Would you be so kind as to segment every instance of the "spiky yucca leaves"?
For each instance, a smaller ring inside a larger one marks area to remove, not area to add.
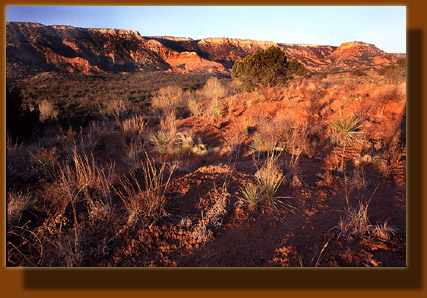
[[[242,195],[243,196],[239,197],[239,202],[243,205],[247,205],[250,210],[255,210],[261,200],[261,192],[259,186],[248,185],[244,185],[246,186],[240,188]]]
[[[332,129],[332,134],[331,139],[333,143],[338,145],[342,147],[342,158],[340,168],[341,171],[344,171],[344,158],[346,146],[352,146],[356,144],[361,142],[365,131],[361,130],[362,122],[360,118],[355,116],[352,116],[348,118],[343,118],[340,113],[340,117],[330,122],[329,121],[329,125]]]
[[[171,135],[168,131],[160,130],[151,136],[150,141],[153,145],[156,151],[160,153],[165,153],[172,150],[172,145],[175,136]]]
[[[281,199],[291,198],[289,197],[277,197],[275,196],[279,188],[284,181],[285,177],[280,171],[277,163],[278,157],[271,154],[266,160],[264,164],[255,174],[255,180],[259,188],[261,193],[264,197],[268,206],[277,211],[279,207],[286,207],[291,211],[294,207],[289,204],[286,204],[281,201]]]
[[[341,114],[340,117],[330,122],[329,125],[333,130],[332,141],[337,144],[341,146],[353,145],[359,143],[364,133],[361,129],[361,119],[357,117],[353,116],[346,118],[342,118]]]

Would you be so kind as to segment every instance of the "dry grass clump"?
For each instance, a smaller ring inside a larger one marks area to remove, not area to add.
[[[213,239],[213,231],[212,231],[208,228],[207,223],[209,220],[205,218],[202,213],[202,217],[196,225],[193,230],[192,235],[193,239],[198,243],[204,243],[209,241]]]
[[[35,174],[36,174],[40,177],[46,177],[52,179],[55,173],[55,172],[59,165],[59,159],[56,147],[47,148],[45,147],[40,147],[35,154],[28,152],[31,156],[30,160],[32,168]]]
[[[7,221],[9,225],[15,225],[19,224],[22,214],[25,211],[32,207],[34,204],[33,194],[29,191],[25,192],[19,191],[11,191],[7,193]]]
[[[256,133],[252,139],[252,141],[249,146],[249,150],[253,152],[258,154],[260,156],[264,154],[266,154],[274,152],[277,147],[278,139],[276,135],[270,134],[266,134],[259,132],[257,133]]]
[[[258,169],[255,175],[255,179],[262,192],[265,196],[268,201],[272,201],[273,198],[284,179],[283,175],[277,164],[277,159],[273,157],[268,157],[262,167]]]
[[[65,200],[59,201],[63,213],[69,202],[75,206],[77,201],[93,202],[99,200],[111,205],[111,190],[110,186],[113,178],[113,165],[111,164],[109,168],[105,169],[96,164],[93,156],[88,157],[86,154],[79,154],[76,149],[73,150],[72,162],[67,162],[58,169],[58,190],[63,196]]]
[[[391,239],[392,235],[395,235],[396,233],[396,228],[393,227],[388,224],[388,221],[386,221],[381,224],[374,225],[371,232],[373,236],[380,240],[384,241],[388,241]]]
[[[209,152],[203,143],[199,139],[195,139],[191,133],[185,132],[179,132],[177,131],[175,115],[173,112],[167,115],[166,115],[161,118],[160,129],[156,132],[150,137],[150,142],[153,146],[155,151],[160,154],[170,154],[183,152],[187,151],[191,151],[197,154],[204,155],[208,154]]]
[[[146,123],[147,123],[144,117],[136,114],[131,116],[131,117],[124,120],[120,123],[121,125],[122,131],[126,134],[135,137],[140,137],[144,135],[145,131]]]
[[[139,161],[146,150],[146,145],[144,139],[142,138],[134,137],[136,138],[131,138],[130,140],[125,146],[126,161],[128,165],[132,167],[136,165],[138,161]]]
[[[373,237],[382,241],[389,241],[396,231],[396,229],[388,224],[387,220],[381,224],[372,225],[369,220],[368,216],[368,212],[369,202],[364,203],[360,202],[358,208],[346,208],[345,212],[347,217],[343,218],[341,216],[337,228],[339,232],[338,238],[345,236],[348,241],[351,237],[354,238],[369,238]]]
[[[162,153],[168,152],[173,146],[174,141],[177,133],[176,120],[175,114],[173,111],[161,117],[160,130],[155,133],[151,136],[150,141],[153,144],[156,151]]]
[[[143,178],[141,182],[135,174],[131,173],[129,178],[125,177],[120,180],[117,187],[113,187],[114,191],[123,202],[128,214],[127,224],[130,226],[134,226],[140,223],[144,226],[155,222],[166,214],[164,209],[164,205],[166,201],[165,193],[173,173],[170,169],[168,173],[167,172],[166,164],[162,164],[161,168],[157,168],[154,161],[147,154],[145,162],[141,162],[141,169]]]
[[[66,264],[74,266],[81,266],[83,261],[85,236],[85,231],[88,228],[86,222],[87,218],[94,220],[99,220],[112,211],[112,201],[111,184],[114,177],[114,170],[112,165],[108,168],[103,168],[96,164],[92,155],[88,156],[74,148],[71,160],[65,160],[63,164],[59,166],[56,175],[56,180],[46,186],[41,194],[44,200],[45,208],[48,214],[39,232],[43,235],[48,235],[49,242],[46,245],[47,253],[52,259],[48,261],[56,264],[64,262],[60,258],[61,248],[65,249],[63,257],[67,255],[75,261]]]
[[[358,208],[354,208],[348,207],[343,211],[347,214],[345,218],[340,217],[340,220],[338,226],[339,233],[338,238],[342,236],[347,236],[347,238],[352,237],[350,236],[357,237],[362,237],[369,234],[373,226],[369,223],[368,216],[368,209],[369,203],[364,203],[360,202]]]

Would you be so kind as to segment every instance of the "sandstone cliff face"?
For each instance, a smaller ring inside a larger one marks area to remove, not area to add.
[[[7,63],[20,64],[42,70],[55,70],[72,72],[77,71],[85,73],[114,72],[145,70],[160,70],[170,68],[160,57],[151,54],[147,40],[139,35],[137,31],[110,29],[87,29],[68,26],[44,26],[39,24],[19,23],[7,23],[6,39]]]
[[[116,72],[155,71],[175,71],[179,72],[204,71],[229,72],[235,61],[242,59],[258,50],[267,48],[272,45],[280,46],[290,59],[297,59],[310,71],[321,71],[350,70],[356,68],[381,68],[395,61],[403,55],[385,53],[371,44],[360,42],[352,42],[344,43],[338,47],[330,46],[286,44],[279,44],[269,41],[259,41],[225,38],[208,38],[197,40],[184,37],[145,37],[133,30],[81,28],[61,25],[47,26],[36,23],[7,22],[6,27],[6,40],[7,76],[9,77],[20,73],[46,71],[80,72],[86,74]]]
[[[360,42],[347,42],[340,45],[329,57],[332,63],[328,66],[328,70],[352,69],[359,68],[374,68],[379,69],[397,61],[398,56],[386,53],[371,44]]]

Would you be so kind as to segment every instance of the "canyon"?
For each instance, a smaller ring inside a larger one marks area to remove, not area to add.
[[[338,72],[372,68],[379,69],[395,63],[399,58],[405,57],[405,54],[386,53],[374,45],[358,41],[344,43],[339,46],[303,44],[292,44],[230,38],[214,38],[194,39],[183,37],[157,36],[143,36],[136,30],[83,28],[60,25],[46,26],[38,23],[16,22],[6,22],[6,61],[7,77],[11,78],[46,72],[55,72],[78,73],[89,75],[96,74],[161,71],[181,73],[192,72],[229,73],[235,61],[242,59],[258,50],[274,45],[280,47],[290,59],[298,59],[310,72]]]

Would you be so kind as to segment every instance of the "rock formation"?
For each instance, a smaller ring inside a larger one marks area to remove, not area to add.
[[[343,43],[339,47],[317,45],[279,44],[269,41],[260,41],[225,38],[208,38],[197,40],[184,37],[171,37],[167,36],[147,37],[141,36],[139,32],[132,30],[82,28],[62,25],[46,26],[37,23],[7,22],[6,27],[6,63],[8,77],[45,71],[79,72],[85,74],[145,71],[162,71],[185,72],[203,71],[216,72],[229,72],[235,61],[255,52],[273,45],[281,47],[290,59],[296,58],[310,71],[346,71],[358,68],[381,68],[395,62],[404,55],[386,53],[373,45],[361,42],[351,42]]]

